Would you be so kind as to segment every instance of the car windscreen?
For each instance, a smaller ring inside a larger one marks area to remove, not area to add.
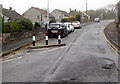
[[[60,24],[50,24],[49,27],[52,28],[60,28]]]

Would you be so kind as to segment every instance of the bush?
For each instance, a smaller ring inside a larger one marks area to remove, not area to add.
[[[2,24],[2,32],[5,33],[18,32],[22,31],[23,30],[32,30],[33,29],[33,25],[31,21],[28,19],[18,19],[18,20],[10,22],[6,22],[5,24],[3,19]]]
[[[20,30],[16,21],[11,21],[13,22],[8,22],[4,23],[4,26],[2,28],[2,32],[5,33],[6,33],[19,32],[19,30]]]
[[[12,21],[11,24],[11,32],[19,32],[19,30],[20,30],[16,21]]]
[[[26,18],[22,19],[18,19],[17,22],[19,26],[20,30],[24,30],[22,29],[28,30],[32,30],[33,29],[33,25],[32,22],[28,19],[24,19]]]
[[[41,27],[39,23],[37,22],[35,22],[34,28],[37,29],[39,27]]]
[[[4,25],[2,31],[4,33],[10,33],[11,31],[11,22],[8,22],[4,23]]]
[[[0,33],[2,32],[3,24],[4,26],[2,16],[0,14]]]
[[[49,24],[50,23],[55,23],[57,21],[55,20],[50,20]]]

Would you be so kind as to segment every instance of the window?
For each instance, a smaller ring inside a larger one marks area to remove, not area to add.
[[[41,17],[37,16],[37,20],[38,19]]]

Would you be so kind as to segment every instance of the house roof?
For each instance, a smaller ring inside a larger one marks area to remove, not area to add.
[[[46,16],[47,18],[47,11],[43,10],[39,8],[34,7],[32,7],[38,11],[42,14]],[[53,15],[49,13],[49,16],[50,18],[55,17]]]
[[[46,15],[48,15],[46,14],[48,13],[43,10],[39,8],[35,8],[34,6],[34,10],[35,9],[41,13],[41,14]]]
[[[70,16],[70,14],[65,11],[60,10],[58,9],[54,9],[60,12],[65,15]]]
[[[25,18],[22,16],[18,13],[16,11],[10,10],[3,8],[2,10],[2,14],[9,18],[11,19],[9,20],[16,20],[14,19]]]

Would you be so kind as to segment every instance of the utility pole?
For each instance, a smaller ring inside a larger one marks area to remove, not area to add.
[[[88,8],[88,5],[87,0],[86,1],[86,23],[88,20],[87,12]]]

